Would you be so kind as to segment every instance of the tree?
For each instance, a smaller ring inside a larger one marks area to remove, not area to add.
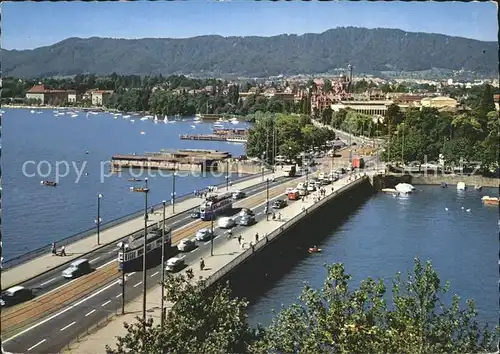
[[[333,115],[333,110],[329,107],[328,107],[324,109],[321,114],[321,122],[324,124],[328,124],[331,122]]]
[[[485,327],[481,329],[475,319],[476,313],[473,301],[467,301],[467,309],[459,309],[460,299],[456,294],[448,306],[441,301],[449,289],[449,285],[442,286],[438,275],[429,262],[422,264],[419,259],[415,259],[413,272],[409,272],[405,281],[398,272],[392,284],[392,303],[389,308],[385,302],[389,295],[383,279],[376,281],[370,278],[362,282],[358,289],[350,290],[351,276],[345,272],[342,264],[326,265],[327,277],[321,289],[314,289],[306,284],[300,296],[300,302],[282,310],[275,316],[272,323],[265,331],[262,338],[252,345],[251,351],[255,353],[275,352],[288,353],[411,353],[419,354],[430,353],[474,353],[496,350],[498,327],[494,334]]]
[[[212,292],[206,292],[206,280],[193,281],[193,272],[188,270],[185,275],[169,276],[165,283],[166,299],[174,304],[167,316],[163,331],[149,319],[145,324],[140,318],[137,323],[124,325],[127,330],[127,334],[117,339],[117,348],[113,349],[107,346],[106,350],[108,354],[152,354],[175,353],[227,353],[246,352],[250,342],[254,340],[254,333],[248,325],[246,312],[247,302],[237,298],[233,298],[227,285],[223,287],[219,286]]]

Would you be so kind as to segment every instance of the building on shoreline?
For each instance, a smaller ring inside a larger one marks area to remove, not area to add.
[[[76,91],[72,90],[66,90],[48,89],[42,84],[34,85],[31,89],[26,92],[26,99],[31,100],[35,100],[39,102],[39,104],[52,105],[61,105],[71,101],[76,103],[77,96]]]

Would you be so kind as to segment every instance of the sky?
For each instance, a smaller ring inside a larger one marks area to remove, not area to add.
[[[497,7],[495,3],[427,2],[301,2],[234,0],[219,2],[205,0],[167,1],[104,2],[2,2],[2,47],[6,49],[30,49],[50,45],[70,37],[155,38],[183,38],[211,34],[226,36],[269,36],[287,33],[320,33],[331,28],[350,26],[372,28],[397,28],[405,31],[435,33],[492,41],[498,41]]]

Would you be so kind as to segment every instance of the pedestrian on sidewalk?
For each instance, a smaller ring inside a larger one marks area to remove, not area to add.
[[[204,258],[200,258],[200,270],[203,271],[205,267],[205,263],[203,259]]]
[[[60,255],[62,256],[66,256],[65,248],[64,244],[61,249],[61,251]]]
[[[57,255],[56,244],[54,243],[52,243],[51,247],[51,251],[52,255]]]
[[[196,190],[195,189],[193,193],[196,198],[198,195],[198,191]]]
[[[278,220],[281,221],[282,219],[282,215],[279,211],[278,216]]]
[[[256,244],[259,240],[259,235],[257,232],[255,235],[255,238]]]
[[[154,214],[154,206],[152,206],[150,212],[152,214]]]
[[[229,187],[232,187],[233,182],[231,181],[229,181]]]
[[[238,237],[238,241],[239,245],[241,245],[242,237],[240,234]]]

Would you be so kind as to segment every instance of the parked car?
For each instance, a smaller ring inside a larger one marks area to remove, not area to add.
[[[62,272],[62,276],[65,278],[69,279],[73,279],[82,276],[91,272],[92,270],[90,263],[87,259],[80,259],[71,263],[69,267]]]
[[[248,226],[252,225],[257,222],[256,221],[255,217],[251,215],[246,215],[238,218],[238,224],[242,226]]]
[[[223,217],[218,220],[218,227],[222,229],[228,229],[233,227],[234,225],[235,227],[235,222],[233,218],[227,217]]]
[[[312,192],[313,192],[317,189],[316,188],[314,184],[309,184],[307,187],[307,191]]]
[[[274,202],[272,206],[273,209],[281,209],[287,206],[287,201],[285,200],[280,199],[275,201]]]
[[[8,289],[2,293],[0,300],[0,306],[5,307],[11,306],[33,299],[35,296],[32,290],[21,286],[15,286]]]
[[[285,195],[287,195],[295,190],[295,188],[289,187],[290,188],[286,188],[285,193]]]
[[[246,193],[245,193],[241,191],[236,191],[232,193],[232,198],[235,200],[241,199],[246,197]]]
[[[177,272],[184,268],[185,264],[184,258],[174,257],[172,258],[171,258],[166,262],[165,269],[168,272]]]
[[[239,218],[240,217],[248,215],[253,216],[255,215],[253,211],[251,209],[247,208],[242,208],[240,212],[238,214]]]
[[[204,228],[204,229],[199,229],[195,236],[197,242],[198,241],[205,241],[210,239],[213,235],[213,233],[211,229]]]
[[[198,210],[193,210],[195,211],[191,212],[190,216],[192,219],[196,219],[200,218],[200,211]]]
[[[177,247],[180,253],[181,252],[188,252],[196,248],[196,244],[194,240],[188,239],[183,239],[178,243]]]

